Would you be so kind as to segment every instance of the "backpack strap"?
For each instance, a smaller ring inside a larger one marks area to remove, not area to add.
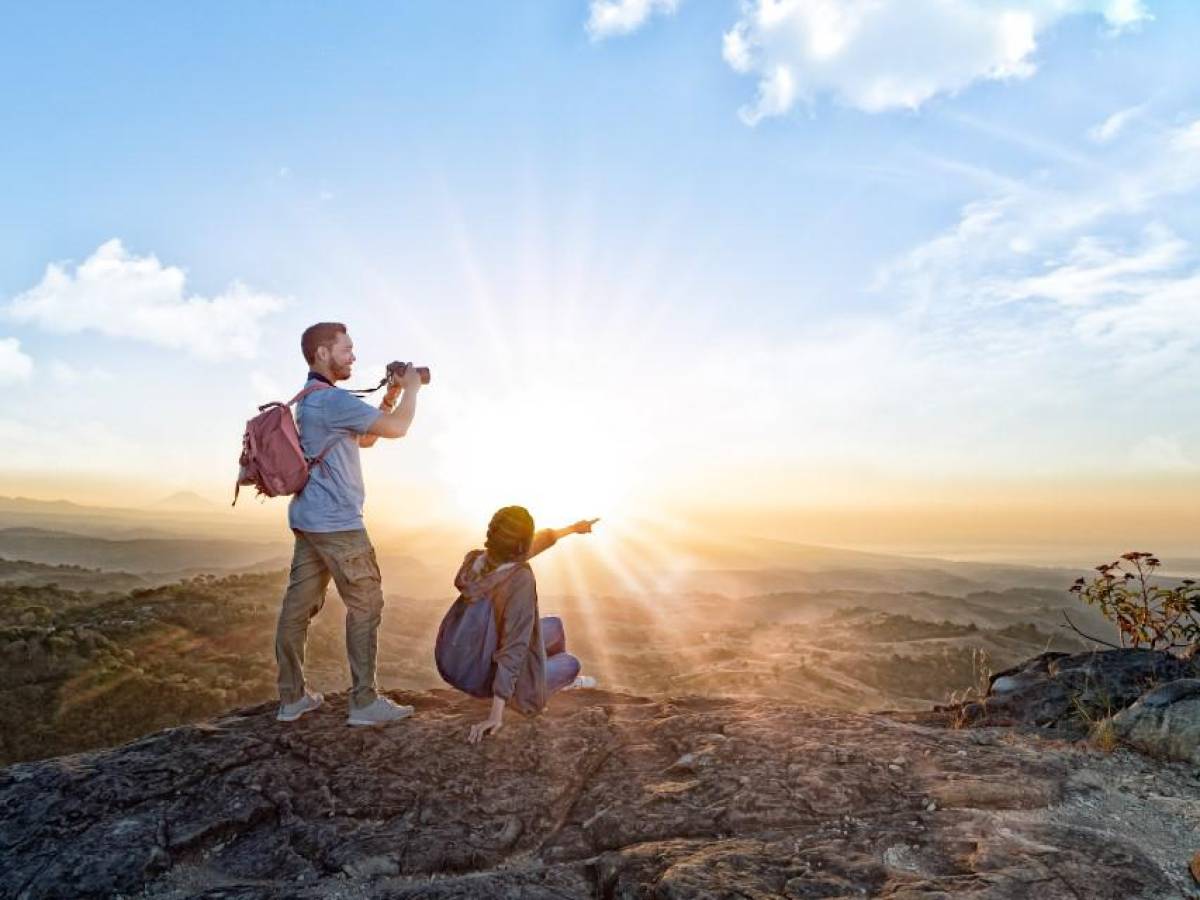
[[[323,464],[325,456],[336,444],[340,440],[340,436],[335,434],[327,443],[323,449],[314,457],[308,461],[310,470],[319,465]]]
[[[332,385],[319,381],[314,384],[303,389],[283,406],[290,407],[297,404],[311,394],[322,390],[333,389]],[[326,455],[335,445],[339,439],[339,435],[334,435],[316,456],[308,461],[310,470],[318,465],[322,464]]]
[[[322,382],[318,382],[303,389],[284,405],[289,406],[293,406],[311,394],[321,390],[332,389],[332,386]]]
[[[330,388],[331,386],[320,383],[305,388],[286,403],[278,401],[273,401],[257,406],[258,412],[264,412],[275,407],[290,407],[299,402],[309,395],[317,391]]]

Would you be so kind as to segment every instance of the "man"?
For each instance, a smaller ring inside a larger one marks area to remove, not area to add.
[[[334,385],[349,378],[355,358],[351,339],[342,323],[317,323],[304,331],[300,346],[310,369],[305,388],[317,388],[298,401],[296,414],[304,456],[313,458],[324,452],[303,490],[291,498],[288,522],[295,535],[294,556],[277,626],[276,643],[281,704],[276,719],[291,723],[323,703],[322,694],[307,691],[303,671],[308,622],[321,610],[330,579],[335,583],[346,608],[346,648],[352,680],[348,725],[376,725],[403,719],[414,711],[378,694],[376,684],[377,635],[384,600],[375,552],[363,524],[364,487],[358,450],[372,446],[379,437],[403,438],[414,419],[421,380],[411,363],[400,380],[392,376],[378,409]]]

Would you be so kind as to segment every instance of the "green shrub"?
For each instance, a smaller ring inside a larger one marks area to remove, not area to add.
[[[1095,567],[1100,574],[1089,582],[1083,578],[1077,579],[1069,590],[1089,605],[1096,606],[1103,615],[1117,626],[1122,647],[1169,650],[1189,647],[1200,641],[1200,587],[1192,579],[1184,579],[1173,588],[1151,583],[1161,562],[1152,553],[1131,551],[1112,562]]]

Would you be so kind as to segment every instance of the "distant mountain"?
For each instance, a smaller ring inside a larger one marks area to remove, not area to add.
[[[838,587],[864,590],[929,591],[960,596],[980,589],[1022,587],[1062,589],[1090,569],[965,561],[865,551],[773,539],[712,534],[682,525],[629,521],[619,527],[600,524],[596,538],[573,537],[535,561],[543,596],[568,594],[595,595],[691,591],[723,593],[732,596]],[[234,509],[185,490],[143,508],[91,507],[74,503],[0,497],[0,557],[160,575],[286,567],[292,549],[283,502],[242,502]],[[481,534],[434,522],[404,529],[381,517],[368,523],[385,574],[385,591],[410,596],[440,597],[452,591],[451,580],[466,550],[480,544]],[[1200,570],[1197,559],[1166,558],[1163,573],[1179,577]],[[4,529],[36,529],[59,536],[44,541]],[[103,543],[80,543],[82,537]]]
[[[165,537],[201,536],[230,539],[235,537],[259,540],[286,536],[285,503],[270,505],[244,501],[235,508],[212,502],[192,492],[179,492],[146,507],[89,506],[66,501],[47,501],[24,498],[0,497],[0,527],[30,527],[108,538]]]
[[[0,585],[11,586],[45,587],[54,586],[67,590],[103,592],[124,591],[147,586],[148,582],[146,578],[125,572],[90,569],[68,564],[51,565],[23,560],[16,561],[0,559]]]
[[[216,503],[192,491],[180,491],[163,498],[151,505],[152,510],[200,511],[215,511],[219,508]]]
[[[100,507],[92,507],[65,500],[46,501],[22,497],[0,497],[0,513],[14,513],[29,512],[46,514],[50,513],[67,514],[92,510],[99,511]]]
[[[121,571],[139,574],[185,574],[201,572],[231,572],[248,569],[286,568],[290,548],[286,542],[273,542],[195,538],[141,538],[117,540],[40,528],[0,528],[0,557],[11,560],[24,560],[51,565],[67,564],[109,571]]]
[[[928,591],[959,596],[985,589],[1019,587],[1063,589],[1086,570],[969,562],[858,551],[851,549],[749,538],[691,540],[686,536],[639,528],[635,535],[628,532],[591,541],[585,538],[572,538],[537,559],[535,565],[542,594],[646,594],[708,591],[736,598],[774,592],[842,589],[897,591]]]
[[[1168,558],[1163,560],[1162,574],[1177,577],[1200,577],[1200,557],[1179,557],[1177,558]]]

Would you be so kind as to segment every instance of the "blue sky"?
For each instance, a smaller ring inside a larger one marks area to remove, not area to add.
[[[9,10],[0,45],[0,376],[7,390],[0,429],[13,453],[2,491],[46,495],[185,487],[216,495],[230,478],[241,424],[256,403],[290,391],[303,373],[295,342],[311,320],[346,320],[362,360],[358,384],[393,356],[429,362],[436,374],[413,438],[370,459],[375,483],[427,507],[457,492],[489,501],[491,456],[463,452],[463,436],[501,410],[541,447],[524,479],[589,504],[599,496],[567,489],[560,445],[611,495],[707,496],[715,503],[832,503],[866,493],[897,496],[948,478],[1036,486],[1048,479],[1164,478],[1194,486],[1200,467],[1198,409],[1200,117],[1200,6],[1163,0],[963,0],[623,1],[619,2],[425,3],[26,4]],[[176,465],[151,485],[142,474],[166,458]]]

